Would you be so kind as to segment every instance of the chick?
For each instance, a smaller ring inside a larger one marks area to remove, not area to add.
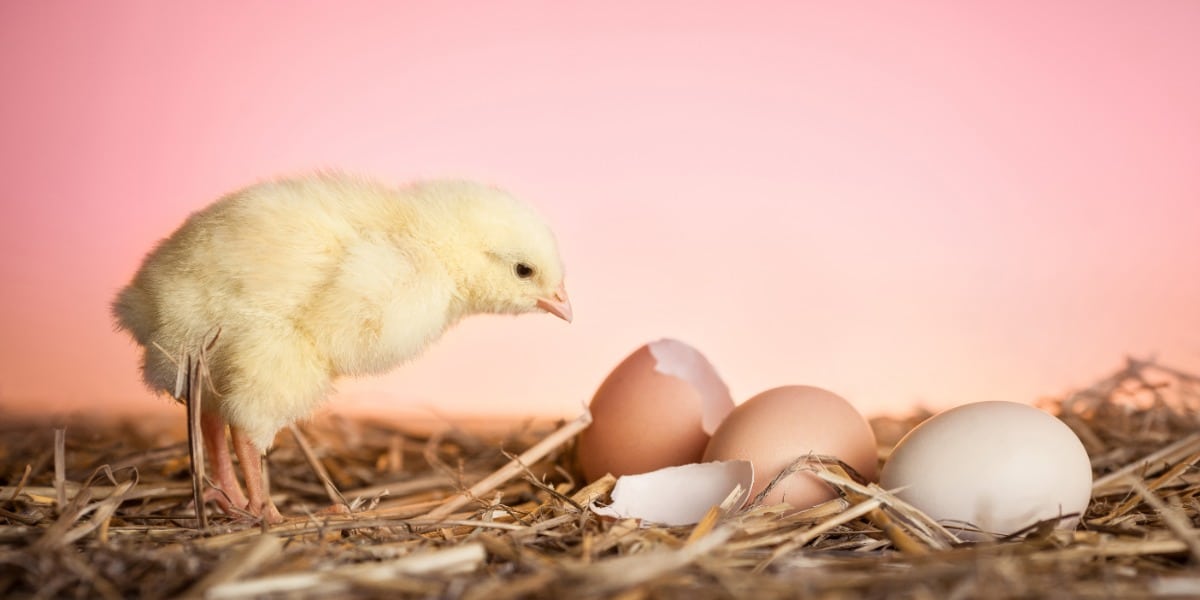
[[[208,353],[208,368],[217,395],[203,403],[202,432],[220,494],[212,496],[227,510],[234,505],[274,523],[282,518],[263,490],[261,457],[281,428],[310,414],[321,403],[338,377],[382,373],[416,356],[464,316],[482,313],[516,314],[542,310],[571,322],[572,310],[563,282],[563,268],[552,231],[536,213],[504,191],[469,181],[430,181],[397,188],[341,174],[320,174],[257,184],[229,195],[193,215],[149,253],[130,284],[119,292],[111,307],[119,329],[127,330],[143,349],[141,372],[151,390],[173,394],[178,370],[170,350],[195,353],[217,327],[221,333]],[[226,423],[245,478],[247,498],[239,489],[225,437]]]

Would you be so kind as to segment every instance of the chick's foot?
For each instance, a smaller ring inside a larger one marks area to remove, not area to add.
[[[248,499],[248,510],[251,514],[261,517],[267,524],[274,524],[282,522],[284,518],[272,502],[267,491],[262,469],[263,453],[257,446],[241,429],[235,426],[231,426],[230,431],[234,449],[242,468]]]
[[[234,469],[226,437],[226,422],[218,413],[205,411],[201,417],[202,437],[212,471],[212,476],[216,488],[207,490],[204,495],[204,501],[213,501],[226,513],[233,514],[235,509],[245,510],[250,503],[238,482]]]

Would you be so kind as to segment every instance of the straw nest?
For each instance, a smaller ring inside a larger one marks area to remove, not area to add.
[[[1045,405],[1075,430],[1091,454],[1095,477],[1092,505],[1076,531],[1035,528],[1021,539],[969,544],[955,541],[918,512],[876,486],[857,482],[833,461],[801,457],[795,467],[814,470],[842,493],[839,500],[790,516],[776,506],[714,507],[697,526],[664,528],[596,517],[587,507],[612,489],[611,478],[583,486],[570,461],[575,434],[586,424],[582,419],[550,427],[524,426],[498,437],[453,430],[423,435],[386,423],[334,418],[306,425],[281,438],[270,456],[272,495],[290,521],[265,529],[245,517],[194,509],[188,444],[177,434],[130,423],[74,425],[68,430],[7,424],[0,440],[0,597],[280,597],[639,598],[911,597],[916,598],[1200,596],[1200,479],[1195,466],[1200,457],[1200,378],[1151,363],[1130,360],[1122,370],[1086,389]],[[928,414],[901,420],[876,419],[882,459],[901,435]],[[349,515],[321,514],[331,502],[353,509]]]

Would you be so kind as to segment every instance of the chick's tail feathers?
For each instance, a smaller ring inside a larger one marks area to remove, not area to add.
[[[168,354],[167,350],[157,347],[154,341],[159,316],[157,309],[145,290],[132,283],[118,293],[111,306],[115,329],[127,331],[141,348],[142,358],[141,372],[143,380],[150,389],[158,393],[165,393],[178,400],[175,396],[179,366],[176,357]]]
[[[157,311],[144,290],[135,284],[130,284],[118,293],[111,306],[111,312],[117,329],[127,331],[141,346],[148,346],[157,316]]]

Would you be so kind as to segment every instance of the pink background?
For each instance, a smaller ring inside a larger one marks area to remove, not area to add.
[[[262,177],[335,166],[398,182],[422,176],[466,175],[501,184],[538,205],[557,227],[578,319],[569,327],[547,316],[469,319],[420,360],[385,377],[342,383],[336,410],[458,415],[573,415],[617,361],[644,342],[669,335],[693,343],[715,363],[739,401],[776,384],[805,383],[836,390],[868,413],[901,412],[918,402],[937,407],[987,399],[1031,400],[1089,382],[1118,366],[1126,352],[1200,369],[1200,2],[1183,1],[809,3],[609,2],[566,8],[563,3],[229,2],[8,2],[0,5],[0,160],[6,177],[0,213],[0,406],[5,410],[173,410],[140,387],[133,343],[112,331],[106,305],[155,241],[216,196]]]

